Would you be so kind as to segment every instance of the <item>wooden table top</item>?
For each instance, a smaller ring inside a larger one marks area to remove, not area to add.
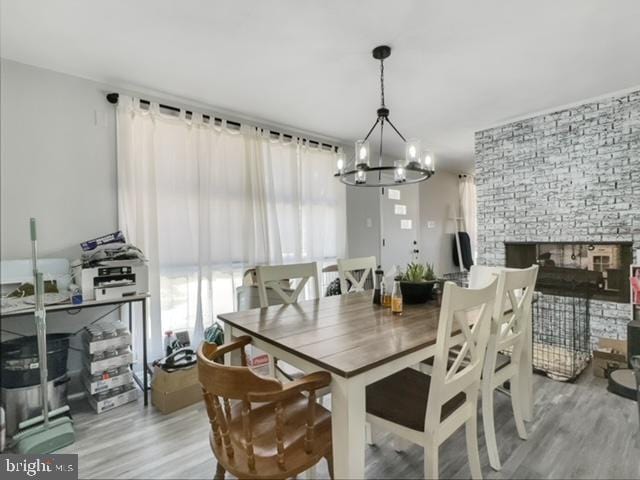
[[[272,306],[264,309],[255,309],[218,315],[220,320],[253,336],[300,357],[324,369],[344,377],[352,377],[387,362],[435,343],[440,309],[434,301],[421,305],[405,305],[402,315],[391,314],[390,309],[372,304],[372,290],[364,292],[322,298],[315,300],[303,301],[296,304]]]

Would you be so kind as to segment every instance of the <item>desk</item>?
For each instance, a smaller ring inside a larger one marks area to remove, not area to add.
[[[331,372],[332,424],[335,478],[365,478],[365,386],[434,356],[440,308],[434,302],[421,305],[406,305],[402,316],[392,315],[389,310],[372,304],[372,292],[368,291],[301,302],[295,304],[271,307],[219,315],[218,318],[225,323],[225,341],[235,336],[249,335],[256,347],[308,373],[319,370]],[[229,364],[240,364],[236,356],[225,359]]]
[[[115,299],[107,300],[89,300],[79,304],[64,303],[47,305],[45,308],[47,313],[58,312],[76,312],[86,308],[92,308],[110,306],[116,306],[113,310],[93,321],[92,323],[100,319],[124,305],[128,305],[129,327],[131,332],[133,323],[132,308],[133,303],[140,303],[142,312],[142,333],[143,363],[143,377],[142,381],[134,372],[134,379],[143,392],[144,400],[144,406],[148,405],[148,391],[149,387],[148,376],[150,372],[148,365],[147,352],[147,333],[146,300],[151,296],[147,293]],[[34,314],[34,307],[25,307],[24,309],[7,311],[0,311],[0,317],[6,318]]]

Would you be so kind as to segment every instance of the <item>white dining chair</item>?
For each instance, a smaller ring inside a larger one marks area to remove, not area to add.
[[[337,264],[340,281],[341,293],[357,292],[364,291],[367,284],[375,287],[374,273],[376,269],[376,258],[372,256],[370,257],[363,257],[347,259],[338,259]],[[360,278],[356,278],[354,272],[362,271]]]
[[[432,376],[426,375],[412,368],[408,368],[381,380],[367,387],[366,396],[367,419],[371,424],[400,436],[409,441],[424,446],[424,478],[438,478],[438,447],[464,424],[466,432],[467,451],[472,478],[481,478],[481,470],[477,440],[477,401],[480,389],[481,374],[491,327],[491,318],[497,285],[497,281],[482,289],[467,289],[458,287],[450,281],[445,283],[439,319]],[[453,362],[448,362],[453,345],[460,345]]]
[[[472,265],[469,274],[469,288],[476,289],[482,288],[489,285],[494,281],[497,280],[500,274],[505,268],[503,267],[499,267],[479,265]],[[431,375],[433,368],[433,357],[421,362],[418,367],[421,372]],[[452,362],[454,357],[459,349],[453,348],[450,357],[450,362]]]
[[[318,272],[318,266],[316,262],[282,265],[256,266],[256,278],[261,309],[273,305],[273,300],[269,299],[267,289],[275,292],[285,305],[297,303],[299,297],[309,280],[313,280],[312,285],[314,298],[320,298],[320,288]],[[270,358],[269,362],[270,374],[284,380],[294,380],[305,376],[303,372],[278,359]],[[291,281],[298,281],[297,285],[291,285]]]
[[[498,284],[492,320],[492,325],[482,377],[482,413],[485,436],[490,464],[493,469],[500,470],[501,466],[497,444],[494,417],[494,392],[508,381],[510,382],[510,394],[513,413],[517,431],[520,438],[526,440],[527,434],[524,422],[521,401],[520,363],[530,317],[528,313],[530,309],[538,272],[538,264],[526,269],[502,269],[498,277]],[[490,271],[486,270],[478,276],[496,275]],[[506,356],[503,352],[510,352]]]
[[[320,298],[320,287],[318,277],[318,267],[316,262],[309,263],[282,265],[256,266],[256,277],[261,308],[269,306],[269,301],[267,291],[268,287],[277,294],[282,300],[282,304],[287,304],[297,303],[299,297],[309,280],[313,280],[313,292],[314,298]],[[294,288],[292,292],[285,291],[284,284]],[[297,286],[290,286],[291,280],[298,280]]]

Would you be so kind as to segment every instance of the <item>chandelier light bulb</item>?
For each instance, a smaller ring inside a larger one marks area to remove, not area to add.
[[[359,169],[367,169],[370,165],[370,148],[368,140],[359,140],[355,142],[355,150],[357,157],[356,167]]]
[[[337,155],[336,164],[338,172],[342,173],[344,171],[345,165],[345,156],[343,152],[339,152]]]
[[[356,183],[358,184],[362,184],[366,183],[366,172],[363,170],[359,169],[356,173]]]
[[[421,141],[417,139],[409,139],[405,145],[405,160],[407,164],[411,167],[420,167],[419,163],[419,154],[421,145]]]
[[[404,162],[402,160],[398,160],[394,162],[395,169],[394,172],[394,181],[397,183],[402,183],[406,181],[406,174],[404,166]]]

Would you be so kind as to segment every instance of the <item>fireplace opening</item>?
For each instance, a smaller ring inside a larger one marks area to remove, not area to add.
[[[632,262],[632,242],[589,243],[585,242],[506,242],[506,267],[525,268],[535,263],[540,266],[536,289],[544,293],[571,295],[571,292],[579,292],[583,295],[587,294],[592,299],[624,303],[629,302],[629,269]]]
[[[632,258],[632,243],[610,243],[514,242],[506,244],[506,267],[525,268],[535,263],[540,265],[532,310],[532,341],[533,365],[536,370],[558,380],[573,381],[586,368],[592,356],[590,325],[590,301],[594,299],[616,302],[629,302],[629,270]]]

